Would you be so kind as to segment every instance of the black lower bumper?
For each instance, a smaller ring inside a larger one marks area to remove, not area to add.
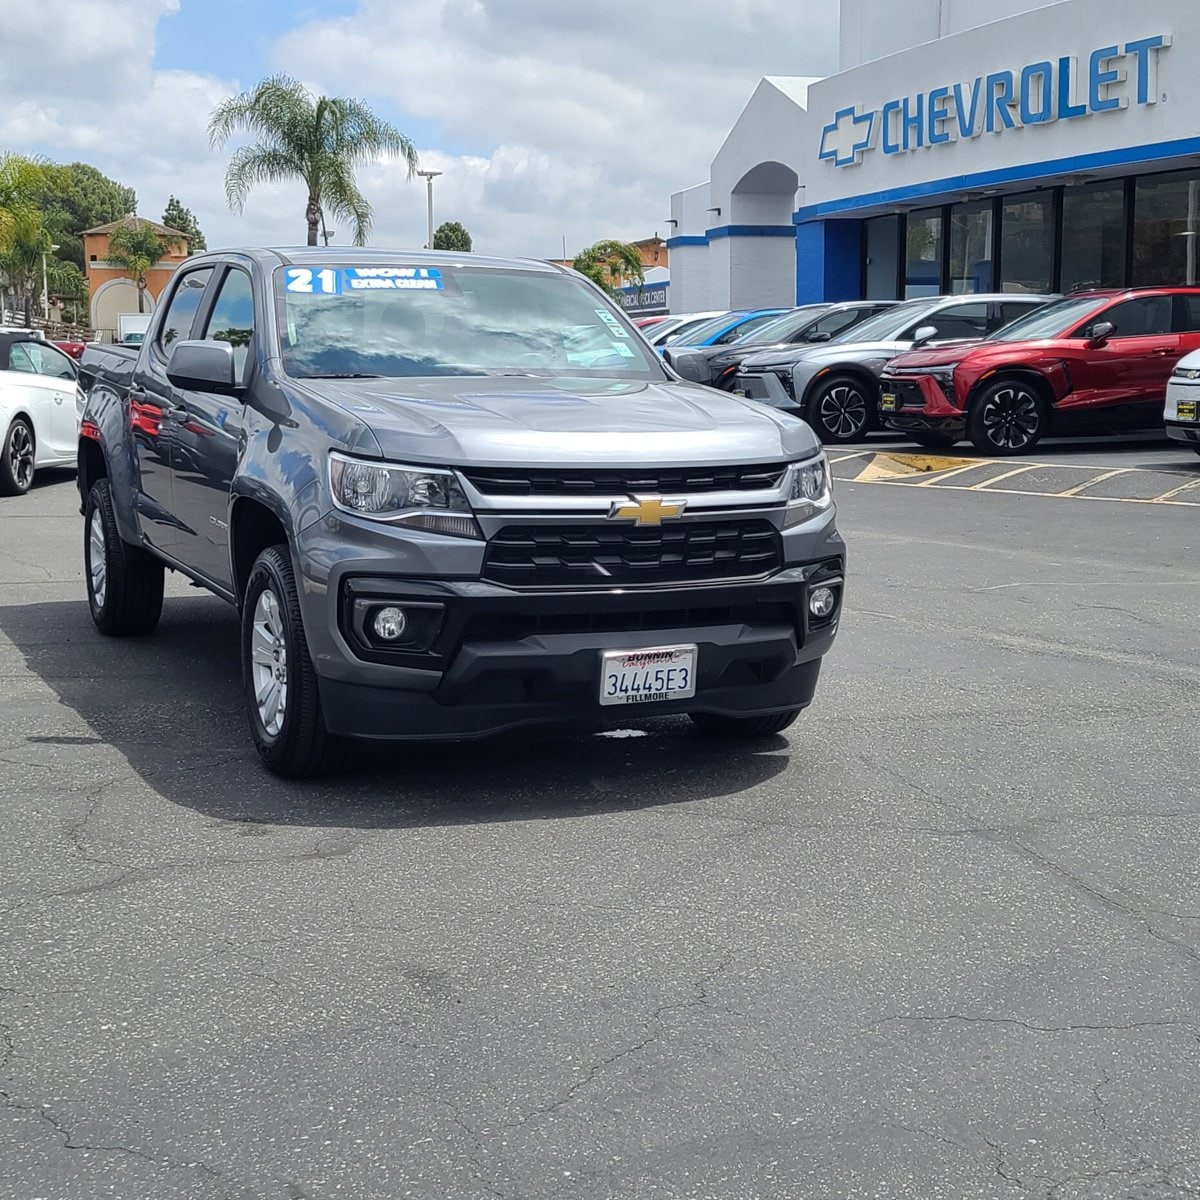
[[[524,593],[474,582],[354,579],[347,586],[355,601],[441,605],[444,622],[426,654],[395,653],[396,679],[384,684],[378,669],[388,656],[359,646],[358,652],[376,666],[368,681],[327,677],[320,681],[325,722],[331,732],[370,738],[476,738],[525,725],[543,723],[627,724],[634,719],[690,712],[752,717],[811,704],[822,658],[833,642],[842,606],[841,562],[834,561],[783,570],[768,580],[666,590],[550,593]],[[697,645],[696,694],[688,699],[614,706],[599,704],[602,651],[635,650],[683,643]],[[837,592],[838,606],[832,616],[817,624],[807,613],[810,588],[827,584]]]
[[[1180,423],[1168,421],[1165,426],[1168,437],[1192,446],[1200,450],[1200,426],[1193,422]]]
[[[960,435],[965,434],[965,416],[943,417],[927,416],[915,413],[909,414],[901,412],[888,412],[883,414],[884,423],[889,428],[906,432],[935,432]]]

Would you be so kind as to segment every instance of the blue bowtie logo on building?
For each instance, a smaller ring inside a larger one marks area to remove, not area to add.
[[[823,128],[819,156],[820,160],[832,160],[837,167],[860,163],[864,153],[873,146],[877,112],[873,110],[859,114],[854,106],[838,110],[833,122]]]

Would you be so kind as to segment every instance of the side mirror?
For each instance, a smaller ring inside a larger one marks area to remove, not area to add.
[[[937,336],[939,331],[937,326],[931,324],[927,324],[917,328],[914,335],[913,344],[913,348],[915,349],[929,342]]]
[[[237,389],[233,347],[229,342],[211,340],[183,340],[173,347],[167,366],[167,377],[178,388],[221,394],[233,394]]]
[[[820,331],[807,335],[804,340],[811,343],[820,343],[832,341],[832,334],[826,331]]]
[[[1104,345],[1107,341],[1116,331],[1116,325],[1110,321],[1101,321],[1092,326],[1090,332],[1087,343],[1089,348],[1098,348]]]
[[[668,365],[685,380],[700,384],[708,384],[710,379],[709,359],[701,352],[693,349],[668,347],[663,351],[663,356]]]

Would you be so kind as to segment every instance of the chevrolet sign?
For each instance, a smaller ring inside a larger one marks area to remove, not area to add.
[[[1073,56],[1036,61],[1017,71],[1004,70],[886,102],[880,108],[861,110],[856,106],[839,110],[822,132],[818,157],[840,167],[860,164],[864,155],[878,145],[887,156],[1022,127],[1074,119],[1127,108],[1129,104],[1152,105],[1158,101],[1157,56],[1171,45],[1171,35],[1162,34],[1094,49],[1085,67]]]

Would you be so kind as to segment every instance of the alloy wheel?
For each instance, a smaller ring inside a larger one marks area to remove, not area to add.
[[[276,738],[281,732],[286,712],[288,689],[288,665],[284,623],[278,598],[270,588],[265,588],[256,600],[252,625],[251,656],[255,700],[260,721],[266,734]]]
[[[23,422],[19,422],[13,427],[9,440],[9,461],[11,476],[20,490],[27,490],[31,484],[34,471],[34,445],[32,436],[27,426]]]
[[[865,396],[854,384],[840,383],[829,388],[821,395],[817,408],[818,422],[824,431],[839,439],[849,439],[864,429],[868,421],[868,404]]]
[[[89,559],[88,565],[92,594],[97,610],[102,610],[105,604],[107,584],[107,571],[106,544],[102,518],[100,512],[94,508],[90,511],[88,537]]]
[[[1035,440],[1041,423],[1041,414],[1037,397],[1024,388],[1016,386],[1010,386],[995,391],[987,400],[981,415],[984,432],[988,441],[1000,449],[1011,451],[1023,449]]]

